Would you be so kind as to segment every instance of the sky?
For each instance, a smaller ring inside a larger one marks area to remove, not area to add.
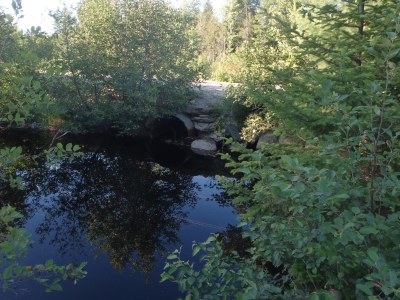
[[[42,30],[47,32],[51,32],[53,27],[51,18],[48,15],[49,11],[53,11],[65,4],[68,7],[72,7],[76,6],[79,0],[22,0],[23,11],[21,14],[25,16],[18,20],[18,27],[23,30],[31,29],[31,26],[40,26]],[[224,5],[225,5],[226,0],[211,0],[212,3],[217,14],[220,14]],[[10,13],[12,12],[11,5],[11,0],[0,0],[0,6]],[[183,0],[169,0],[173,5],[178,7]]]

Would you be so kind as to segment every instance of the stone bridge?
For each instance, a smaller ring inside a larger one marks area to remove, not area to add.
[[[189,142],[193,151],[202,155],[213,155],[217,150],[217,148],[222,141],[225,134],[217,130],[215,109],[223,100],[226,94],[226,90],[231,83],[208,81],[194,84],[198,96],[190,102],[184,111],[173,116],[167,119],[157,121],[151,125],[152,136],[156,138],[176,140],[185,140]],[[229,135],[237,138],[239,134],[235,130],[233,126],[229,126]]]

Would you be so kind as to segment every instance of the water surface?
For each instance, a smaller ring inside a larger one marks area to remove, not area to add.
[[[191,241],[204,241],[211,233],[223,231],[227,225],[236,223],[235,214],[214,176],[226,173],[222,162],[217,159],[199,157],[184,149],[170,145],[104,137],[74,141],[84,145],[85,156],[72,161],[66,160],[49,163],[39,157],[36,164],[29,164],[28,170],[19,174],[25,178],[26,186],[25,191],[18,192],[2,187],[0,196],[3,204],[12,199],[11,203],[27,216],[23,225],[31,232],[34,243],[24,263],[28,265],[42,263],[50,257],[60,264],[87,261],[88,276],[75,285],[69,282],[63,284],[64,291],[45,294],[44,288],[32,282],[24,282],[13,292],[7,293],[4,299],[176,299],[181,296],[175,283],[159,283],[166,255],[170,251],[182,246],[182,258],[191,259]],[[23,141],[27,152],[33,153],[45,143],[31,138],[13,138],[8,137],[7,143],[11,145]]]

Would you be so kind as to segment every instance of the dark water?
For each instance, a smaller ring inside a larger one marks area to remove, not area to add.
[[[169,145],[151,143],[143,141],[119,140],[103,137],[94,137],[74,140],[84,146],[85,155],[72,161],[66,160],[49,164],[39,157],[24,168],[29,170],[19,173],[25,178],[26,189],[19,193],[3,186],[0,191],[1,204],[11,203],[27,216],[22,225],[28,228],[34,243],[24,264],[28,265],[42,263],[50,257],[58,264],[87,261],[88,276],[74,285],[70,282],[63,283],[64,291],[45,294],[44,288],[32,282],[25,282],[18,287],[15,293],[0,294],[1,299],[176,299],[181,296],[175,283],[159,283],[167,252],[182,247],[182,259],[191,259],[191,241],[204,241],[211,233],[223,231],[227,225],[236,223],[235,213],[218,184],[215,175],[226,173],[222,162],[216,159],[198,157],[186,150]],[[46,138],[25,138],[13,135],[7,138],[7,144],[24,144],[27,152],[35,153],[47,142]]]

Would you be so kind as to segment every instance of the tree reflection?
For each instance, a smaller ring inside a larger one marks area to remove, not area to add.
[[[15,208],[19,212],[25,216],[29,216],[32,214],[32,210],[30,206],[24,201],[26,195],[25,191],[14,188],[11,188],[8,182],[2,181],[0,179],[0,208],[9,205]],[[21,218],[14,221],[16,226],[21,227],[25,224],[26,220],[25,218]]]
[[[42,242],[49,239],[51,244],[56,244],[60,252],[65,253],[69,248],[82,249],[86,238],[99,253],[104,252],[108,255],[110,262],[115,268],[122,269],[129,265],[135,270],[139,268],[144,272],[150,272],[154,265],[156,254],[165,251],[165,245],[178,242],[177,232],[186,216],[182,208],[189,204],[194,204],[197,186],[192,180],[191,176],[186,176],[151,162],[140,162],[133,159],[118,157],[108,157],[102,154],[86,154],[86,156],[71,163],[65,161],[56,166],[45,165],[37,170],[27,181],[32,183],[29,188],[32,205],[39,211],[45,212],[44,220],[37,229]]]

